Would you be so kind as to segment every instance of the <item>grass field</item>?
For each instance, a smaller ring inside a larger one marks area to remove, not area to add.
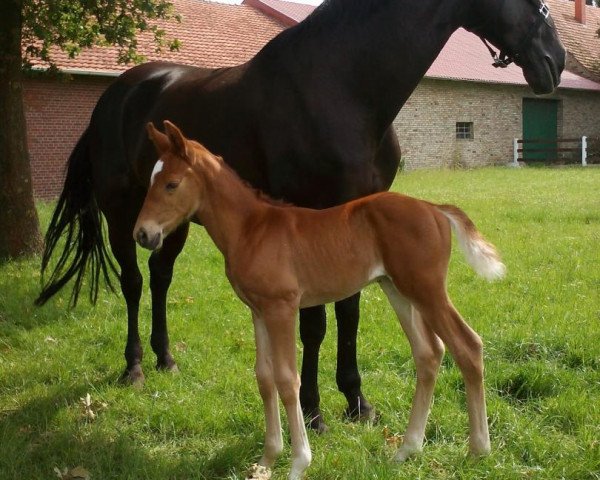
[[[331,321],[321,357],[320,380],[323,410],[331,432],[321,437],[309,433],[314,458],[305,478],[317,480],[350,479],[563,479],[600,479],[600,169],[494,169],[421,172],[400,174],[393,188],[425,199],[458,205],[466,210],[486,237],[497,245],[509,270],[507,279],[490,285],[476,276],[455,251],[449,277],[449,290],[456,306],[484,340],[488,407],[493,453],[479,461],[467,457],[467,424],[463,384],[453,361],[446,355],[438,380],[423,455],[399,466],[389,461],[407,421],[414,384],[414,369],[407,343],[381,291],[374,285],[364,291],[358,349],[364,392],[382,416],[377,425],[347,423],[343,419],[344,400],[335,387],[335,322]],[[171,345],[182,373],[175,375],[155,372],[149,341],[149,294],[143,296],[141,325],[146,354],[144,361],[146,384],[140,391],[116,383],[124,365],[123,352],[126,328],[122,297],[103,292],[97,306],[91,307],[84,297],[76,309],[67,311],[68,291],[41,309],[31,306],[39,287],[38,259],[0,265],[0,479],[57,479],[55,470],[81,466],[95,479],[242,479],[246,468],[260,457],[263,429],[262,407],[253,376],[254,349],[252,328],[248,313],[227,284],[220,256],[202,229],[195,226],[177,265],[169,302]],[[274,478],[283,479],[290,463],[288,447],[276,465]],[[40,205],[43,224],[47,225],[52,206]]]

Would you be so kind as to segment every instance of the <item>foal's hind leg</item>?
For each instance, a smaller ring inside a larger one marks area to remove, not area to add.
[[[394,310],[409,341],[416,368],[417,380],[408,425],[404,435],[403,444],[396,453],[395,460],[400,462],[405,461],[408,457],[421,451],[424,439],[426,426],[438,371],[444,352],[444,344],[423,321],[419,313],[398,291],[391,281],[387,278],[380,281],[380,285],[387,296]]]
[[[177,371],[177,366],[169,350],[169,340],[167,328],[166,306],[167,302],[167,292],[172,280],[174,262],[181,251],[186,240],[190,224],[186,223],[180,227],[165,239],[162,248],[152,254],[149,260],[150,282],[152,301],[152,322],[151,345],[157,357],[157,369],[162,370]]]
[[[336,381],[339,389],[346,397],[348,404],[345,415],[354,420],[373,420],[376,412],[363,395],[361,389],[361,378],[358,370],[356,345],[360,311],[360,292],[335,304],[335,308],[338,330],[337,361]]]
[[[465,383],[470,429],[470,453],[476,455],[484,455],[490,452],[490,443],[487,418],[483,378],[484,374],[483,353],[483,348],[481,339],[464,321],[445,294],[437,299],[423,305],[421,312],[425,321],[443,341],[448,348],[461,372]]]

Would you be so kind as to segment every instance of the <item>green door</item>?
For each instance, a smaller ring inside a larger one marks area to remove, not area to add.
[[[558,100],[523,98],[523,140],[545,140],[556,141],[557,135]],[[555,151],[531,151],[534,150],[552,149],[556,148],[556,143],[548,143],[541,142],[537,143],[523,144],[523,159],[536,161],[552,160],[556,159],[557,155]]]

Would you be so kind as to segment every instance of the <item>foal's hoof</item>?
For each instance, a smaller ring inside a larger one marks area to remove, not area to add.
[[[404,443],[397,451],[393,459],[394,462],[398,463],[402,463],[410,458],[419,454],[422,452],[422,447],[408,445]]]
[[[271,477],[271,472],[269,468],[257,464],[253,464],[249,469],[245,477],[245,480],[269,480]]]
[[[125,370],[119,379],[119,382],[124,385],[130,385],[139,388],[143,387],[145,381],[145,377],[141,365],[135,365],[134,367]]]

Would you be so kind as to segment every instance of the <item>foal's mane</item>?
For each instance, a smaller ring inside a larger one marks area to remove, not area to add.
[[[260,201],[269,204],[269,205],[283,207],[292,206],[292,204],[283,200],[274,199],[261,190],[254,187],[247,181],[240,177],[238,173],[229,165],[224,160],[220,155],[213,155],[217,160],[221,167],[223,169],[232,177],[237,181],[245,188],[252,192],[255,197]],[[195,147],[198,146],[202,149],[211,153],[205,146],[194,140],[189,140]]]

